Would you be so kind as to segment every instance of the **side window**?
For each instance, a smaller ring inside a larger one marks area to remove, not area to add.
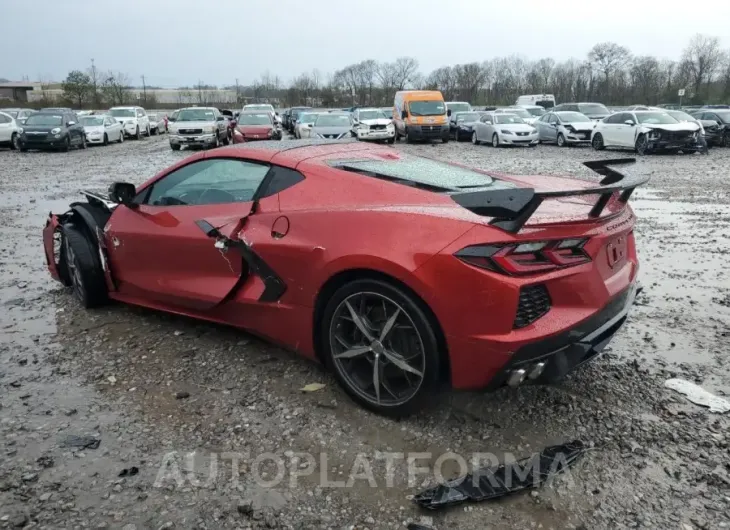
[[[144,117],[144,111],[141,109],[137,109],[136,112],[137,116],[140,117]]]
[[[720,119],[716,114],[712,113],[706,113],[707,118],[704,119],[707,119],[712,120],[718,122],[718,123],[722,123]]]
[[[270,196],[280,192],[291,187],[305,179],[303,175],[297,171],[292,169],[279,166],[272,166],[268,178],[268,183],[257,198],[261,198]]]
[[[147,193],[143,202],[152,205],[197,205],[230,203],[251,201],[269,171],[268,165],[236,159],[217,158],[197,161],[177,169],[156,182]]]
[[[623,123],[620,119],[623,114],[622,113],[619,113],[612,115],[605,119],[605,123],[610,124],[614,124]]]
[[[64,116],[64,123],[65,125],[69,125],[70,122],[75,122],[75,116],[69,114]]]
[[[486,116],[483,116],[481,121],[487,124],[493,124],[492,117],[488,115],[484,115]]]
[[[4,115],[0,114],[0,123],[2,124],[9,123],[10,121],[10,119]]]
[[[558,123],[558,119],[556,115],[552,114],[551,114],[549,118],[548,123],[552,124],[556,124]]]

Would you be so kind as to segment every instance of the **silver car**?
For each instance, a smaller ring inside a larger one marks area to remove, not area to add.
[[[117,142],[122,143],[124,140],[123,125],[110,115],[86,115],[79,117],[79,123],[83,126],[86,137],[87,144],[101,144],[106,145],[111,142]]]
[[[167,132],[165,117],[164,113],[148,113],[151,134],[161,134]]]
[[[533,126],[526,124],[518,115],[499,112],[488,112],[483,115],[479,121],[473,123],[472,132],[472,143],[478,145],[484,142],[489,142],[494,147],[498,147],[508,145],[519,145],[533,147],[538,144],[538,136],[537,131]]]
[[[311,138],[339,139],[343,139],[352,137],[352,121],[351,114],[347,112],[331,112],[319,114],[311,127]]]
[[[556,143],[560,147],[564,147],[568,145],[583,144],[590,145],[591,137],[591,133],[597,123],[580,112],[568,111],[559,111],[557,112],[550,112],[540,117],[534,126],[537,128],[540,142]]]
[[[294,134],[296,139],[310,138],[312,129],[311,125],[312,126],[316,120],[319,113],[313,112],[305,112],[300,114],[298,119],[294,128]]]

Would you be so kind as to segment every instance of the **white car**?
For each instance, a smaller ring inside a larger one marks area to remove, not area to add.
[[[110,115],[86,115],[79,117],[79,123],[83,126],[86,137],[87,144],[101,144],[106,145],[110,142],[117,142],[122,143],[124,140],[123,125]]]
[[[166,124],[164,114],[153,113],[149,113],[148,117],[150,125],[150,129],[152,134],[161,134],[167,132],[166,128]]]
[[[520,106],[513,107],[509,107],[499,108],[494,111],[496,113],[504,113],[516,115],[520,117],[523,121],[529,125],[533,125],[537,121],[538,117],[532,114],[524,108]]]
[[[270,112],[273,116],[276,123],[280,124],[282,123],[282,119],[271,104],[249,104],[244,106],[241,112],[252,111],[266,111]]]
[[[591,137],[591,143],[594,149],[617,148],[632,149],[641,155],[658,150],[667,150],[688,152],[701,151],[702,147],[700,140],[700,125],[693,122],[681,122],[664,110],[660,111],[652,110],[648,111],[630,111],[618,112],[597,123]]]
[[[352,113],[353,121],[353,136],[362,141],[384,141],[388,143],[394,143],[395,139],[395,127],[393,124],[392,117],[387,117],[380,108],[362,108],[356,110]]]
[[[534,126],[537,128],[540,142],[554,142],[560,147],[564,147],[568,145],[583,144],[589,144],[591,140],[591,135],[596,123],[582,113],[570,111],[560,111],[558,112],[549,112],[538,119]]]
[[[520,107],[524,109],[531,114],[534,118],[538,119],[547,113],[546,109],[541,106],[537,105],[517,105],[514,107]]]
[[[20,134],[19,130],[20,128],[16,121],[11,115],[4,112],[0,112],[0,145],[7,145],[14,150],[19,149],[20,145]]]
[[[319,113],[313,112],[305,112],[300,114],[295,126],[294,130],[294,134],[297,139],[310,138],[311,136],[311,129],[310,124],[314,124]]]
[[[473,123],[472,140],[473,144],[478,145],[484,142],[489,142],[493,147],[497,147],[507,145],[519,145],[533,147],[538,144],[538,134],[536,129],[532,126],[527,124],[517,115],[500,112],[488,112],[483,115],[479,121]]]
[[[134,137],[140,140],[143,135],[150,137],[151,131],[149,120],[145,110],[141,107],[133,106],[122,106],[109,109],[108,113],[122,124],[123,129],[125,136]]]

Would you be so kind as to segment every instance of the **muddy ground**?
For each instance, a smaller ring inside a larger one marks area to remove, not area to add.
[[[87,311],[45,271],[40,235],[48,210],[63,212],[80,188],[104,188],[115,179],[139,183],[189,153],[171,151],[165,137],[65,153],[0,153],[0,528],[297,528],[399,529],[415,520],[441,529],[622,528],[701,529],[730,528],[729,415],[712,414],[662,386],[669,377],[687,378],[720,395],[730,395],[730,272],[730,149],[712,149],[709,156],[643,156],[632,170],[652,175],[652,181],[632,199],[638,218],[636,229],[644,293],[606,355],[559,386],[506,389],[490,394],[445,394],[434,408],[400,423],[372,415],[353,405],[320,367],[236,330],[122,305]],[[504,499],[433,513],[420,510],[407,498],[435,479],[432,472],[415,473],[416,483],[408,483],[408,464],[394,456],[392,472],[387,474],[383,453],[430,453],[416,463],[440,468],[448,478],[459,470],[454,459],[438,467],[439,456],[454,451],[469,461],[475,453],[491,453],[499,458],[522,457],[551,444],[578,438],[593,447],[570,474],[558,478],[548,487]],[[578,148],[496,149],[452,142],[447,145],[396,147],[505,172],[588,175],[580,161],[618,155]],[[101,444],[83,449],[63,446],[69,436],[93,436]],[[325,383],[324,389],[306,394],[299,390],[309,383]]]

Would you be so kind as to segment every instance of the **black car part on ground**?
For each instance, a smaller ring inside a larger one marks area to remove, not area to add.
[[[518,461],[489,468],[481,468],[461,478],[437,485],[420,493],[413,498],[414,502],[424,508],[435,510],[469,501],[476,502],[498,498],[531,488],[537,488],[556,475],[569,467],[588,450],[586,444],[579,439],[565,444],[550,446],[527,458]]]
[[[599,217],[615,192],[620,191],[619,201],[626,204],[635,188],[647,182],[650,176],[627,176],[611,168],[610,166],[633,164],[637,160],[633,158],[607,160],[587,161],[584,165],[604,177],[600,182],[600,187],[595,187],[537,192],[532,188],[514,188],[453,193],[451,197],[459,205],[481,216],[493,217],[490,224],[511,233],[517,233],[528,221],[545,199],[587,195],[599,195],[598,199],[588,215],[593,218]]]

